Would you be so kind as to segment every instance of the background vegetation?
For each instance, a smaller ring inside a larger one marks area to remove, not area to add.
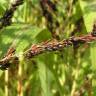
[[[20,61],[18,65],[17,62],[12,63],[12,66],[7,69],[9,70],[0,70],[0,96],[55,96],[96,96],[96,53],[96,43],[95,41],[90,43],[81,44],[79,47],[74,45],[75,46],[69,46],[64,48],[64,49],[57,51],[49,52],[45,52],[31,59],[23,59],[21,54],[33,44],[37,44],[42,42],[47,43],[44,41],[57,40],[62,40],[68,38],[72,36],[76,36],[85,35],[92,31],[93,26],[92,28],[94,22],[96,18],[96,0],[24,0],[24,3],[18,7],[15,11],[13,16],[12,17],[12,24],[9,26],[5,27],[1,30],[0,31],[0,58],[1,58],[5,55],[7,51],[10,46],[14,46],[16,49],[16,55],[20,55],[19,56]],[[13,0],[0,0],[0,16],[1,18],[6,11],[6,9],[10,8],[11,4],[15,1]],[[0,19],[0,22],[2,22],[2,19]]]

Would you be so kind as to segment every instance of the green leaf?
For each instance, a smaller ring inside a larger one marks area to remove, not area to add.
[[[39,61],[38,66],[39,67],[38,70],[39,74],[38,72],[40,78],[42,91],[42,95],[45,96],[52,96],[52,93],[50,87],[50,78],[51,80],[48,68],[45,66],[45,64]]]
[[[96,0],[80,0],[81,8],[82,6],[82,11],[84,15],[84,19],[86,28],[88,32],[91,32],[93,27],[94,21],[96,21]],[[96,54],[96,42],[92,43],[90,45],[90,51],[87,52],[89,53],[85,56],[90,58],[89,64],[90,62],[90,66],[86,68],[88,69],[86,70],[91,69],[91,72],[89,72],[92,77],[95,77],[92,79],[95,83],[96,81],[96,79],[94,74],[96,74],[96,57],[95,59],[96,55],[95,52]],[[96,85],[92,85],[95,87],[96,87]],[[95,91],[94,92],[95,94]]]
[[[91,0],[93,1],[89,0],[90,1],[86,0],[88,1],[84,0],[79,0],[80,2],[81,7],[83,14],[86,27],[88,32],[90,32],[92,29],[93,24],[96,19],[96,0]]]
[[[16,46],[16,50],[17,52],[21,52],[24,51],[25,48],[31,45],[36,37],[41,31],[42,29],[39,28],[35,26],[23,24],[15,24],[11,26],[6,28],[1,32],[0,37],[0,54],[4,55],[5,52],[6,54],[7,49],[12,45]]]

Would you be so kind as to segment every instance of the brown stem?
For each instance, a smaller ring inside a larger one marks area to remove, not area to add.
[[[7,26],[9,26],[12,22],[12,18],[14,14],[15,10],[16,12],[17,7],[23,4],[23,0],[14,0],[16,1],[11,4],[9,9],[6,9],[5,13],[3,15],[0,19],[0,30]]]
[[[44,53],[47,51],[57,51],[61,50],[65,47],[75,45],[79,45],[85,43],[89,43],[96,40],[96,37],[94,33],[93,35],[93,31],[92,33],[87,35],[76,37],[70,37],[69,39],[65,39],[61,41],[53,40],[48,41],[40,43],[41,44],[36,45],[32,45],[31,48],[30,48],[23,53],[22,53],[24,56],[24,58],[28,58],[28,59],[32,58],[37,55]],[[10,67],[7,65],[9,65],[10,63],[11,65],[14,60],[18,60],[18,56],[15,54],[11,53],[9,54],[0,60],[0,68],[6,69],[6,67]]]
[[[47,27],[51,33],[53,38],[58,39],[59,39],[59,37],[56,32],[55,29],[59,26],[59,22],[58,21],[54,21],[53,14],[56,15],[55,12],[56,10],[57,12],[56,6],[57,5],[50,0],[40,0],[40,4],[42,11],[43,15],[45,18]]]

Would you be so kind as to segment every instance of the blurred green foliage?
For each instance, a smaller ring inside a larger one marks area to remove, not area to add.
[[[8,69],[8,76],[6,72],[0,70],[0,96],[54,96],[75,96],[74,94],[82,87],[86,77],[89,78],[89,83],[93,83],[88,85],[89,89],[87,88],[82,96],[91,96],[89,92],[91,89],[92,95],[92,96],[96,96],[96,60],[95,56],[96,50],[96,42],[91,43],[82,45],[78,48],[77,48],[73,46],[64,48],[62,51],[50,52],[44,53],[31,59],[32,60],[21,60],[21,63],[17,66],[13,63],[14,67]],[[46,25],[46,20],[42,14],[42,10],[40,4],[40,0],[25,0],[23,5],[21,5],[15,13],[12,19],[13,22],[11,26],[7,27],[2,30],[0,30],[0,57],[2,58],[6,53],[8,48],[13,44],[16,48],[16,54],[22,53],[23,52],[33,44],[36,44],[48,40],[52,39],[51,33],[47,26]],[[86,34],[92,30],[92,27],[94,22],[96,18],[96,1],[94,0],[52,0],[50,1],[56,2],[56,7],[57,9],[56,14],[52,13],[53,14],[54,22],[57,20],[59,23],[59,27],[54,29],[58,34],[60,38],[60,40],[67,38],[71,36],[77,36]],[[8,5],[15,0],[1,0],[0,3],[0,17],[2,16],[5,11],[9,6]],[[20,91],[23,95],[19,94],[18,82],[22,82],[21,83],[22,90]],[[7,76],[7,84],[6,81],[6,76]],[[71,2],[73,1],[74,3]],[[19,73],[20,70],[20,75]]]

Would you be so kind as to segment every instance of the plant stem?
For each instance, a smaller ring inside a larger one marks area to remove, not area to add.
[[[18,85],[17,89],[18,93],[18,96],[23,96],[23,92],[22,79],[22,72],[23,68],[22,67],[23,62],[23,58],[24,57],[20,56],[20,60],[18,72]]]
[[[5,96],[8,96],[8,70],[5,70]]]
[[[71,92],[71,96],[74,96],[74,94],[76,90],[77,84],[77,80],[79,75],[79,71],[78,73],[80,66],[80,52],[77,52],[76,56],[77,54],[76,60],[77,58],[76,63],[77,66],[76,67],[74,79]]]

